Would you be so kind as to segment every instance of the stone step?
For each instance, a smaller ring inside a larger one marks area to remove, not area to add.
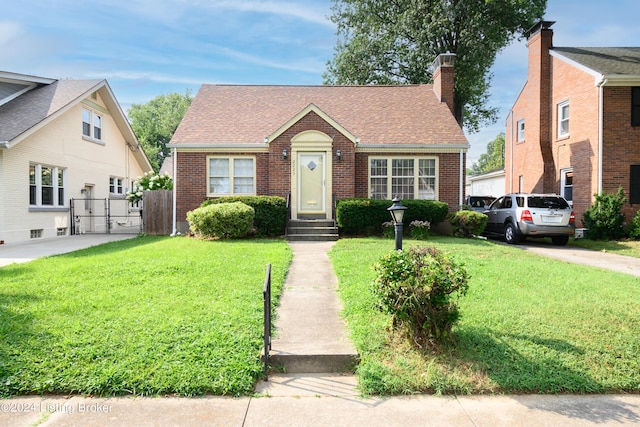
[[[282,372],[290,374],[307,373],[354,373],[356,367],[359,361],[359,355],[353,353],[335,354],[339,351],[334,351],[329,354],[290,354],[277,351],[270,352],[270,360],[269,364],[275,372]]]
[[[310,228],[321,227],[335,227],[336,225],[335,220],[320,219],[322,220],[289,220],[289,227],[306,227]]]
[[[307,241],[335,241],[339,240],[339,236],[336,232],[336,234],[289,234],[285,237],[289,241],[300,241],[298,242]]]
[[[290,220],[288,226],[286,236],[287,240],[292,241],[335,241],[339,239],[338,229],[334,220],[320,219],[313,219],[311,220]]]
[[[287,230],[289,235],[298,234],[338,234],[338,230],[337,227],[312,227],[314,228],[308,227],[289,227]]]

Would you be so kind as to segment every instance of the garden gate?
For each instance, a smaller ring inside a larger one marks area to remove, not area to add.
[[[85,198],[73,199],[70,200],[70,223],[72,224],[71,231],[71,235],[86,234],[139,234],[142,230],[142,226],[141,207],[135,207],[127,200],[123,198],[105,198],[101,199],[93,198]]]

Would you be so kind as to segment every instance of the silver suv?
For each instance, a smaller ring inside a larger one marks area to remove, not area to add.
[[[520,193],[505,195],[495,200],[484,213],[489,217],[484,234],[504,236],[506,243],[516,244],[526,237],[542,238],[550,236],[554,245],[563,246],[567,244],[570,236],[575,233],[575,215],[566,200],[561,196],[549,194],[525,194]]]

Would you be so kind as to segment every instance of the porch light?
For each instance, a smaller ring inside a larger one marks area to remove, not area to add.
[[[390,213],[392,217],[394,223],[395,239],[395,250],[402,250],[403,219],[405,211],[408,208],[400,203],[400,199],[396,197],[391,201],[393,202],[392,206],[387,209]]]
[[[339,148],[336,152],[336,156],[339,161],[341,158],[341,151]]]
[[[285,159],[286,161],[288,154],[287,150],[285,147],[282,152],[283,159]]]

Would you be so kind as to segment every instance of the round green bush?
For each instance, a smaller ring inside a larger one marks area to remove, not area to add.
[[[464,237],[479,236],[485,229],[488,221],[488,217],[485,214],[471,210],[460,210],[451,215],[450,220],[454,235]]]
[[[192,232],[206,238],[212,238],[229,239],[246,237],[253,230],[254,213],[254,209],[246,204],[239,202],[229,203],[213,204],[195,209],[195,210],[187,212],[187,218]]]

